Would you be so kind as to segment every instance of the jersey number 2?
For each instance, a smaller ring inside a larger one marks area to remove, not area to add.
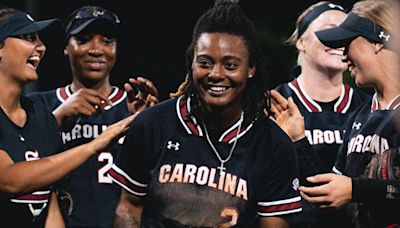
[[[113,157],[111,153],[107,152],[103,152],[98,155],[98,161],[104,163],[104,164],[98,171],[98,182],[101,183],[110,184],[112,183],[112,179],[107,176],[107,172],[111,169],[113,162]]]

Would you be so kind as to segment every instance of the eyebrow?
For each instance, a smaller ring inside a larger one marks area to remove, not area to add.
[[[230,55],[226,55],[227,56],[223,56],[222,60],[223,58],[224,61],[233,59],[238,61],[242,61],[242,59],[236,56]],[[195,56],[197,57],[195,58],[203,57],[212,59],[212,56],[211,56],[207,54],[200,54]]]

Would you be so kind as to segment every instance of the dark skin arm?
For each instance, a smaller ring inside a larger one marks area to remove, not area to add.
[[[120,199],[115,212],[114,223],[114,228],[136,228],[140,227],[141,218],[143,207],[143,199],[140,198],[133,195],[129,193],[122,189]]]

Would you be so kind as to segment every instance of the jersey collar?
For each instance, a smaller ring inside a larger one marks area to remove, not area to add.
[[[322,112],[322,109],[320,105],[316,102],[307,94],[302,85],[297,79],[294,79],[294,80],[288,83],[288,85],[293,91],[306,109],[310,112]],[[334,112],[342,113],[346,113],[349,108],[350,107],[353,94],[353,89],[349,86],[343,83],[342,87],[342,91],[340,96],[334,106]]]
[[[398,95],[384,108],[381,110],[396,110],[400,105],[400,95]],[[371,107],[371,112],[373,112],[379,109],[379,103],[377,98],[377,94],[376,93],[373,95]]]
[[[202,137],[204,136],[204,132],[195,117],[189,115],[191,108],[191,98],[185,99],[182,96],[177,99],[176,108],[177,116],[187,133],[191,135],[201,136]],[[239,121],[235,123],[221,135],[218,141],[230,144],[244,135],[250,130],[254,123],[252,123],[246,127],[242,127],[238,135],[237,133],[240,124]]]
[[[127,96],[125,91],[118,88],[119,87],[113,86],[112,87],[112,91],[108,98],[109,98],[110,102],[111,100],[112,106],[106,106],[105,109],[106,110],[110,109],[111,107],[116,105],[123,101],[125,101],[126,97]],[[67,85],[67,86],[59,88],[56,91],[57,98],[58,98],[61,103],[65,102],[73,93],[71,89],[71,85]]]

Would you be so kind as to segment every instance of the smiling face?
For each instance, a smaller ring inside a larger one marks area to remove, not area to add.
[[[343,54],[343,48],[337,49],[333,49],[323,45],[318,39],[315,33],[317,31],[334,27],[336,27],[342,23],[346,19],[346,14],[340,11],[336,10],[328,10],[315,19],[309,26],[304,34],[299,40],[296,45],[302,55],[302,64],[305,62],[315,68],[325,69],[330,70],[339,71],[343,71],[346,69],[346,65],[341,61]]]
[[[354,78],[356,84],[361,87],[366,87],[373,86],[376,80],[374,76],[379,68],[375,65],[378,61],[376,53],[376,49],[375,44],[370,42],[364,38],[360,36],[353,40],[350,44],[346,51],[347,51],[347,57],[343,60],[347,62],[352,77]]]
[[[243,92],[247,82],[249,74],[254,75],[255,71],[255,67],[249,67],[249,53],[244,41],[241,37],[224,33],[202,33],[199,38],[194,49],[194,57],[192,66],[193,72],[193,78],[194,84],[202,100],[204,107],[209,111],[222,108],[232,108],[242,111],[242,103]]]
[[[65,49],[65,54],[68,55],[74,79],[83,82],[97,83],[107,78],[116,60],[116,55],[117,43],[115,38],[112,38],[105,35],[94,33],[88,34],[84,33],[69,37],[68,43]]]
[[[12,77],[16,80],[25,84],[38,79],[37,68],[46,51],[46,48],[40,39],[37,33],[29,33],[31,34],[26,34],[15,37],[9,37],[5,39],[4,44],[0,49],[0,55],[1,63],[0,69],[3,73]]]

